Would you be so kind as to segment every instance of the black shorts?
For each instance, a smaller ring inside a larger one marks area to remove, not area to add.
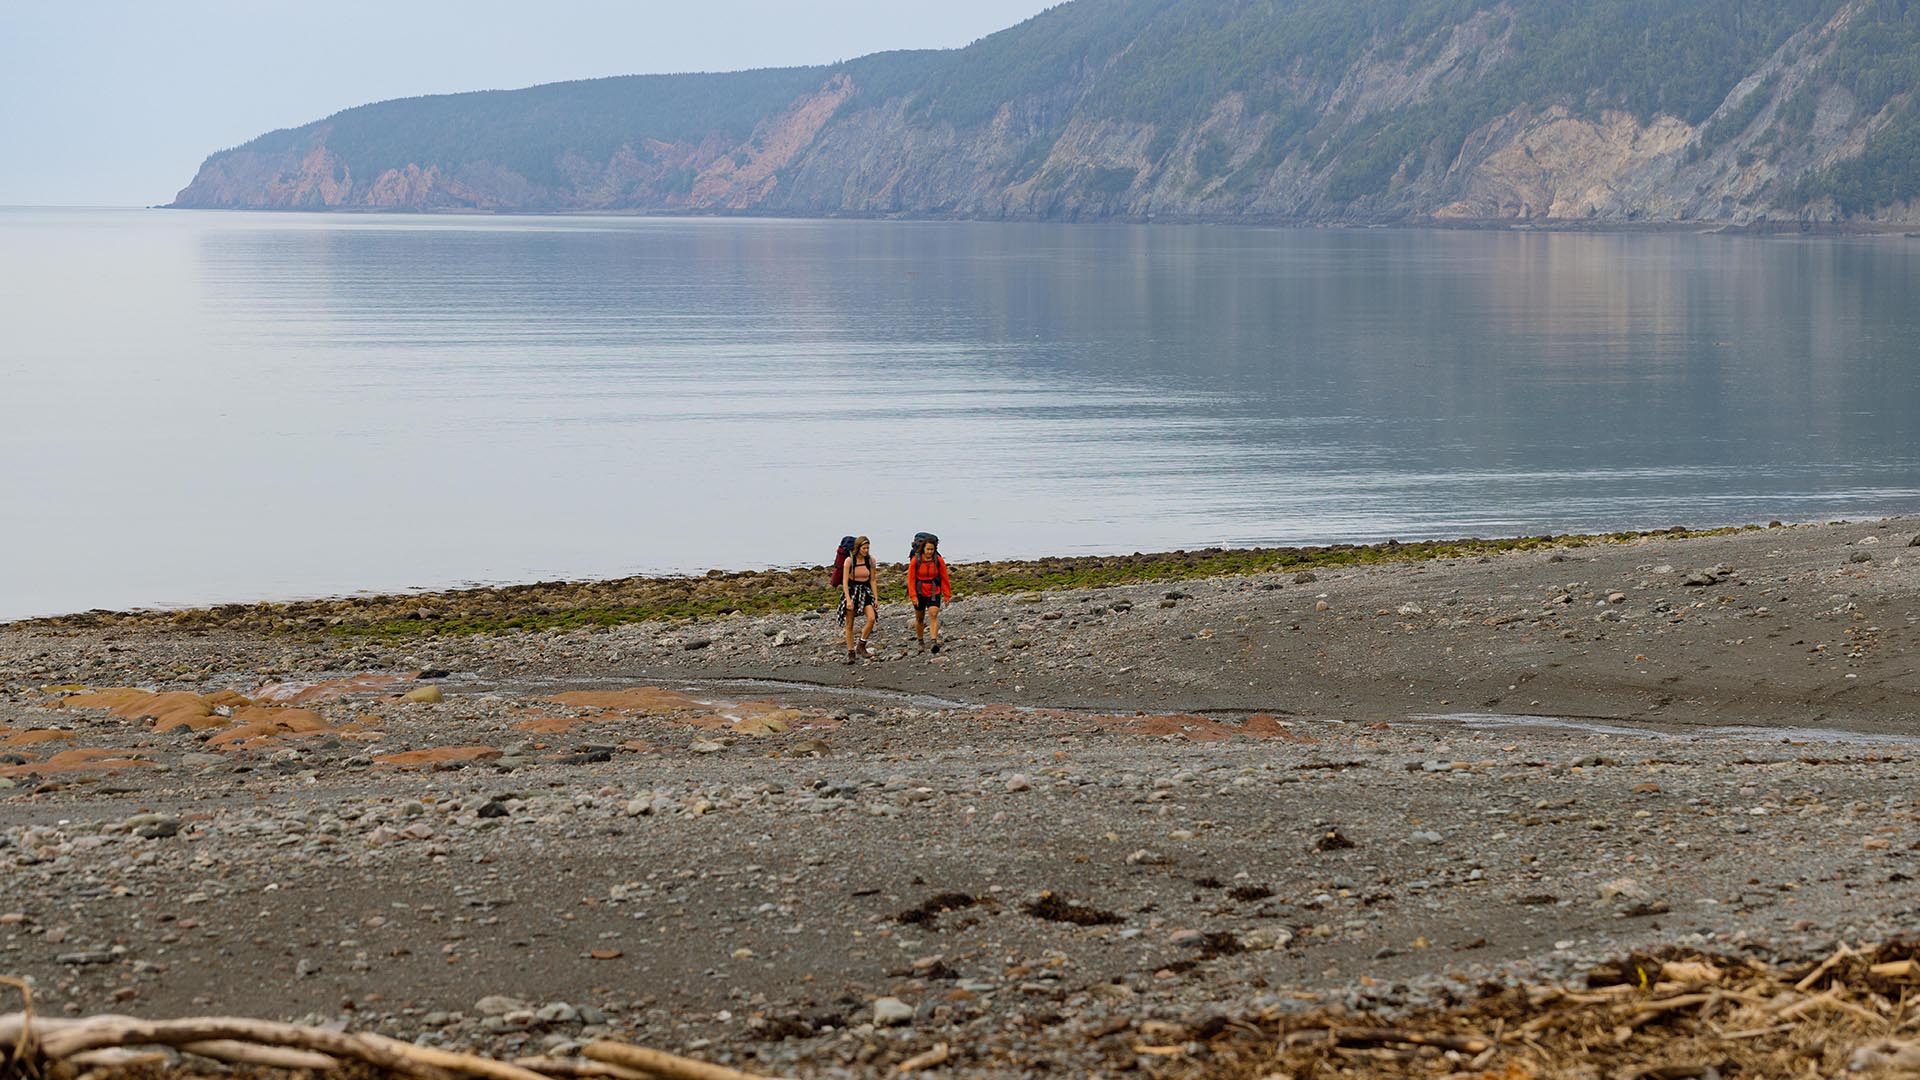
[[[937,594],[933,596],[919,598],[915,603],[915,610],[924,612],[930,608],[939,609],[942,605],[942,598]]]

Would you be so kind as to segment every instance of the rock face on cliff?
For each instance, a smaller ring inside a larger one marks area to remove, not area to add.
[[[1311,222],[1506,221],[1920,222],[1920,4],[1905,0],[1620,0],[1607,4],[1546,0],[1073,0],[961,50],[877,54],[832,67],[607,79],[365,105],[213,155],[173,204],[184,208],[609,210],[1052,219],[1249,219]]]

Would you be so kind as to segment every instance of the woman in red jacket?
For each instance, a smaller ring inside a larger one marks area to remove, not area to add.
[[[922,541],[910,560],[907,575],[915,616],[916,639],[924,650],[929,620],[933,639],[932,652],[937,655],[940,651],[939,634],[939,619],[942,603],[951,599],[951,588],[947,565],[937,551],[937,540],[927,539]]]

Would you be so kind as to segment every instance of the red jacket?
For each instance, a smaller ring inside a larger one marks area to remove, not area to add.
[[[944,600],[951,599],[951,588],[947,565],[942,557],[936,554],[932,561],[924,561],[917,557],[910,560],[908,577],[914,600],[924,599],[938,595]]]

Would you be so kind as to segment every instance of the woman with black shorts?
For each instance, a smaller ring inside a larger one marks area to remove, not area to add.
[[[947,565],[938,551],[938,539],[928,536],[915,544],[908,568],[908,584],[914,609],[916,638],[923,650],[926,646],[927,623],[931,621],[932,653],[940,654],[939,626],[942,603],[951,600],[951,586]]]
[[[877,623],[876,568],[871,554],[869,537],[856,537],[852,551],[844,563],[842,576],[843,608],[848,655],[846,663],[853,664],[857,655],[873,658],[867,642]],[[867,621],[856,645],[854,624],[863,613]]]

